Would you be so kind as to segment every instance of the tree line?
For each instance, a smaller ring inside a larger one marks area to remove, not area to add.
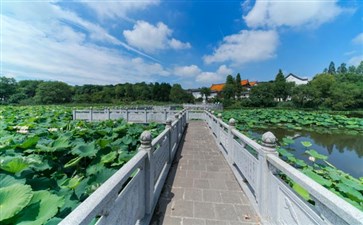
[[[334,62],[331,62],[328,67],[323,70],[323,72],[316,75],[307,84],[297,85],[286,81],[285,76],[280,69],[274,80],[267,82],[259,82],[258,85],[252,87],[249,93],[249,98],[241,98],[241,93],[246,92],[240,84],[241,77],[238,73],[235,79],[231,74],[227,76],[224,88],[215,100],[223,102],[224,106],[236,108],[243,107],[271,107],[280,106],[298,108],[327,109],[340,110],[363,109],[363,60],[357,67],[353,66],[347,67],[343,62],[336,70]]]
[[[157,82],[148,84],[144,82],[132,84],[130,83],[111,85],[94,85],[88,84],[80,86],[71,86],[63,82],[55,81],[27,80],[22,80],[17,82],[14,78],[0,77],[0,104],[20,104],[24,105],[41,104],[53,104],[76,103],[126,103],[138,101],[142,102],[157,101],[157,102],[190,103],[194,101],[192,94],[188,93],[178,84],[171,85],[167,83],[159,83]]]

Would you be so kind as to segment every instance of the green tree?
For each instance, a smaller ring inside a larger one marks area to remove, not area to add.
[[[356,69],[354,65],[350,65],[352,66],[349,66],[348,71],[350,73],[355,73],[355,71]]]
[[[275,80],[273,84],[273,91],[274,97],[280,101],[285,101],[287,98],[289,94],[288,86],[289,87],[291,87],[287,84],[285,76],[283,74],[281,69],[279,69],[279,71],[275,78]]]
[[[359,62],[361,63],[356,67],[355,73],[361,75],[363,75],[363,61]]]
[[[43,82],[42,80],[23,80],[18,82],[18,91],[23,93],[28,98],[33,98],[35,96],[36,92],[36,90],[39,84]]]
[[[201,94],[206,97],[206,101],[211,94],[211,92],[210,88],[206,87],[202,87],[200,90]]]
[[[262,83],[262,82],[252,87],[250,93],[250,97],[251,105],[257,107],[271,107],[276,106],[277,103],[274,100],[274,95],[272,90],[274,86],[274,84],[272,83]]]
[[[336,80],[335,76],[331,74],[317,74],[310,83],[310,90],[312,97],[313,104],[317,107],[320,106],[328,107],[331,106],[331,86],[335,84]]]
[[[331,87],[331,105],[332,109],[337,110],[342,110],[355,108],[357,105],[357,99],[360,95],[362,91],[363,86],[359,87],[359,86],[353,83],[347,82],[339,83],[335,82]]]
[[[337,73],[340,74],[344,74],[348,72],[348,70],[346,66],[346,63],[342,63],[337,69]]]
[[[335,65],[333,61],[331,61],[329,65],[328,72],[328,73],[333,75],[337,73],[336,72]]]
[[[311,100],[312,98],[309,84],[305,85],[305,84],[301,85],[298,85],[293,88],[292,93],[292,101],[296,107],[304,108],[305,107],[311,107]]]
[[[16,90],[17,84],[15,79],[13,78],[8,78],[4,76],[3,76],[1,77],[0,78],[0,103],[7,103],[9,99],[10,96],[16,92]]]
[[[134,101],[136,99],[137,93],[135,93],[134,89],[132,84],[128,83],[127,83],[124,85],[125,89],[125,97],[127,101]]]
[[[222,93],[223,97],[226,99],[234,99],[235,97],[235,81],[232,75],[228,75],[226,78],[226,82],[223,88]]]
[[[194,97],[190,94],[189,94],[184,90],[182,88],[180,84],[174,84],[171,89],[170,92],[170,97],[169,97],[172,102],[177,103],[185,103],[190,102],[193,97],[194,100]]]
[[[236,75],[235,88],[235,93],[238,100],[241,96],[243,89],[241,82],[241,77],[239,73]]]
[[[38,85],[36,92],[35,98],[37,103],[44,104],[52,104],[67,103],[71,101],[73,93],[72,92],[72,88],[67,84],[62,82],[56,81],[47,81],[49,82],[44,82]]]

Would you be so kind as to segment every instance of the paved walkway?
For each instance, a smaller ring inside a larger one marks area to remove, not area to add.
[[[253,209],[244,193],[241,189],[228,165],[204,122],[191,121],[187,128],[185,138],[177,154],[168,176],[152,219],[151,225],[200,225],[236,225],[259,224],[259,219]]]

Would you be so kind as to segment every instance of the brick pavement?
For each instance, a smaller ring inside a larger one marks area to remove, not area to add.
[[[198,121],[191,121],[187,127],[185,137],[177,154],[172,166],[155,210],[151,223],[151,225],[200,225],[236,225],[259,224],[259,219],[248,200],[247,197],[240,187],[222,154],[219,150],[209,130],[204,122]]]

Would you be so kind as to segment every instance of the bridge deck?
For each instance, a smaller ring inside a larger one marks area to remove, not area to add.
[[[172,225],[176,224],[183,225],[216,224],[226,225],[259,224],[259,219],[243,191],[241,189],[233,174],[204,122],[191,121],[186,130],[185,138],[182,142],[172,166],[162,192],[151,223],[153,225]]]

